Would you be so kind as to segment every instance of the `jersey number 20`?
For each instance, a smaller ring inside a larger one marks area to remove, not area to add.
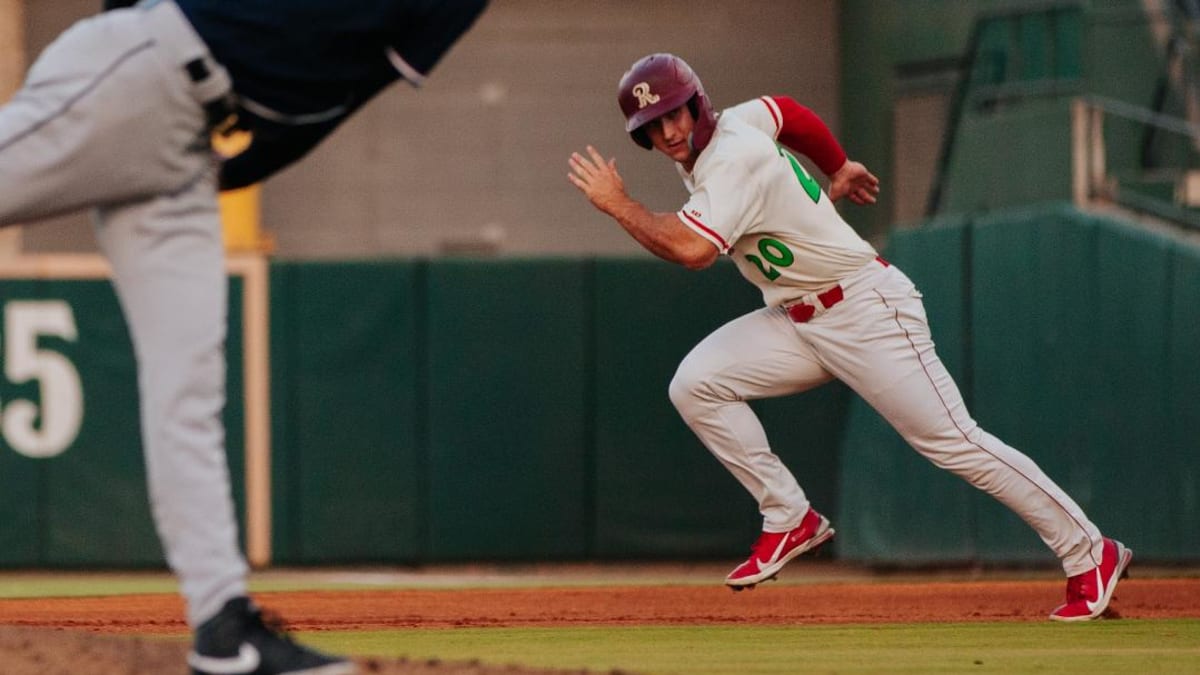
[[[769,281],[773,281],[782,274],[776,267],[788,267],[795,261],[794,254],[780,241],[770,238],[764,238],[758,241],[757,247],[762,257],[747,253],[745,257],[756,266],[759,270]],[[764,258],[771,266],[764,263]]]
[[[773,281],[782,274],[774,266],[783,267],[790,266],[794,261],[794,254],[783,244],[775,239],[765,238],[758,242],[758,248],[763,258],[752,254],[746,254],[746,259],[753,263],[768,280]],[[796,158],[781,146],[777,146],[779,155],[787,160],[801,185],[807,194],[815,203],[819,202],[821,191],[819,184],[808,173]],[[764,263],[764,259],[773,266],[769,266]]]

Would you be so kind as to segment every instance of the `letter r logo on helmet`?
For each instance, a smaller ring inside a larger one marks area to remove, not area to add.
[[[632,87],[632,93],[637,100],[639,109],[642,109],[649,105],[659,102],[661,96],[651,93],[650,86],[647,82],[641,82]]]

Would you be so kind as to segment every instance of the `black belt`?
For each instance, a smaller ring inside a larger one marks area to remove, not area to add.
[[[202,102],[209,130],[218,130],[225,126],[232,124],[232,118],[236,115],[238,107],[235,95],[230,91],[218,97],[206,102]],[[199,84],[210,77],[212,72],[207,61],[203,58],[197,58],[185,63],[184,68],[193,83]]]

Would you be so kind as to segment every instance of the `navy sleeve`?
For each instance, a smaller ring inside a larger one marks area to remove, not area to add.
[[[446,53],[473,24],[486,7],[488,0],[458,0],[454,2],[441,1],[433,3],[421,17],[419,21],[406,21],[391,34],[391,45],[406,63],[423,76],[427,76]]]

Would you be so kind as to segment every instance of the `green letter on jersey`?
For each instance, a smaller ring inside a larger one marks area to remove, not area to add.
[[[777,145],[778,151],[781,157],[785,157],[789,162],[798,180],[808,195],[815,203],[819,202],[821,193],[821,189],[816,180],[812,178],[797,159],[788,151],[781,146]]]
[[[768,280],[773,281],[779,277],[781,273],[774,267],[769,267],[764,264],[763,259],[775,266],[782,267],[788,267],[795,261],[794,254],[782,243],[777,240],[769,238],[760,239],[757,246],[762,258],[748,253],[745,257],[757,267]]]

